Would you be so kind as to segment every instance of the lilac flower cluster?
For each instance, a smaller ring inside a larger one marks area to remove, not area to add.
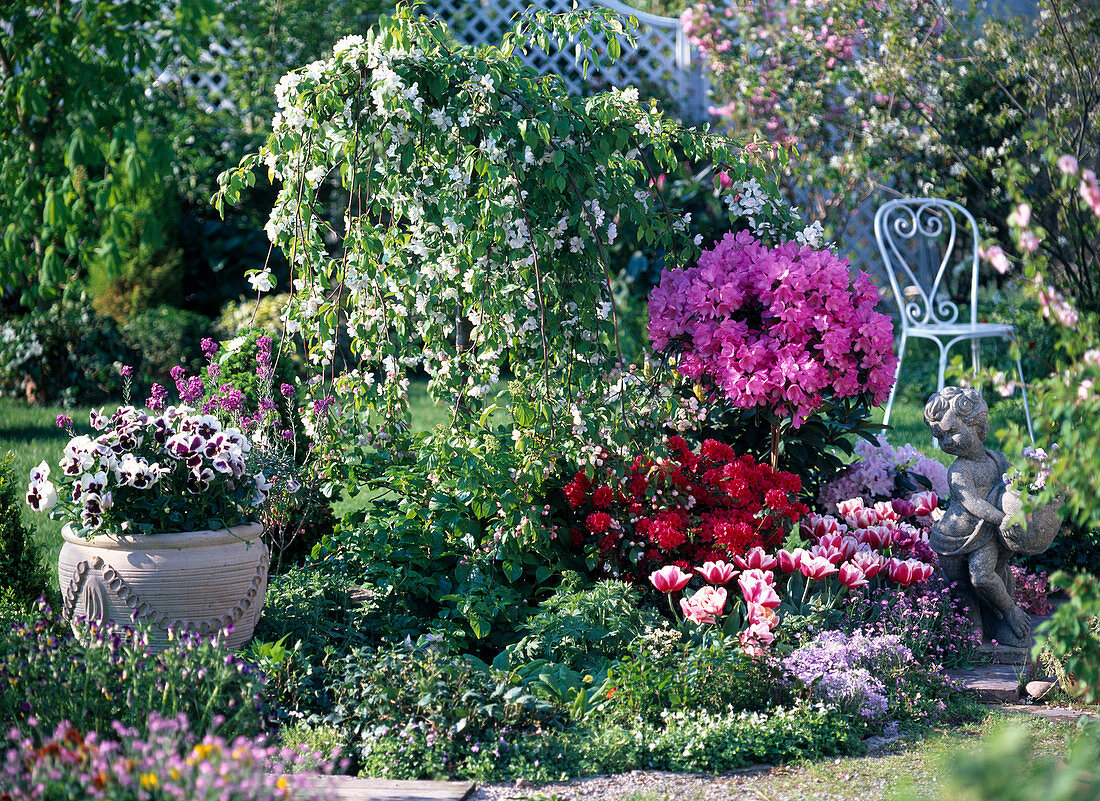
[[[678,371],[693,380],[709,380],[737,407],[748,408],[764,407],[784,416],[792,416],[796,428],[825,401],[825,396],[844,397],[867,395],[877,404],[884,402],[892,384],[895,363],[892,323],[888,317],[874,310],[879,294],[865,273],[852,278],[847,261],[826,250],[817,250],[791,242],[770,249],[745,232],[729,234],[711,250],[703,253],[695,267],[665,270],[649,301],[649,334],[655,350],[679,355]]]
[[[881,677],[899,672],[912,658],[912,652],[894,635],[868,635],[858,631],[850,635],[840,631],[825,631],[783,660],[783,668],[790,678],[808,688],[813,696],[841,707],[855,708],[866,719],[882,718],[888,710],[889,704],[886,688]]]
[[[326,797],[321,790],[294,771],[310,757],[240,737],[230,742],[211,734],[197,742],[189,732],[187,716],[165,719],[153,712],[148,721],[149,736],[143,740],[135,730],[115,722],[112,736],[102,736],[95,732],[83,733],[66,721],[60,724],[53,733],[41,740],[11,729],[0,773],[0,797],[27,799],[68,798],[105,799],[128,801],[155,798],[187,799],[191,801],[266,801],[270,799],[317,799]]]
[[[855,444],[855,451],[858,458],[836,478],[822,487],[817,500],[825,507],[832,508],[839,502],[859,497],[870,503],[907,496],[898,489],[897,481],[902,471],[924,477],[931,483],[932,489],[941,499],[948,497],[947,469],[943,464],[930,458],[909,443],[895,449],[883,435],[879,435],[877,445],[861,439]]]

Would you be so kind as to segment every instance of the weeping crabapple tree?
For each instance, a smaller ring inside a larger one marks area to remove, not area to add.
[[[401,580],[422,568],[420,585],[447,615],[463,618],[479,639],[523,600],[521,585],[535,587],[552,577],[554,544],[532,510],[545,480],[560,462],[594,463],[655,420],[673,417],[670,396],[658,396],[640,372],[620,364],[606,250],[622,227],[637,230],[638,247],[660,248],[674,264],[692,263],[699,250],[687,216],[668,206],[655,179],[682,160],[711,162],[736,181],[757,180],[774,192],[762,166],[727,139],[681,127],[638,99],[636,90],[615,90],[583,99],[569,97],[558,79],[523,67],[515,51],[577,39],[579,59],[594,35],[606,36],[608,57],[617,57],[630,28],[610,11],[584,10],[556,16],[532,9],[496,47],[469,48],[451,41],[444,26],[402,5],[365,36],[348,36],[336,44],[331,57],[287,74],[275,90],[280,107],[269,143],[222,176],[215,204],[236,203],[260,166],[283,184],[266,229],[292,266],[294,295],[286,310],[286,330],[300,334],[321,376],[317,409],[329,408],[337,480],[353,491],[396,492],[396,501],[376,497],[375,510],[360,528],[376,534],[364,548],[377,566],[399,547],[406,556]],[[450,424],[427,434],[410,432],[407,375],[415,370],[426,372],[430,396],[450,410]],[[342,220],[326,220],[317,196],[325,183],[338,185],[348,200]],[[780,234],[797,223],[791,211],[775,203],[758,220]],[[439,590],[443,570],[454,574],[454,584]],[[253,282],[269,288],[271,277],[260,273]]]

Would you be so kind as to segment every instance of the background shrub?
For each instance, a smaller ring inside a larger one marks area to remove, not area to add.
[[[6,599],[17,603],[31,601],[46,591],[47,580],[39,564],[30,534],[23,521],[22,515],[24,503],[25,481],[14,472],[14,454],[0,452],[0,599]]]
[[[7,394],[26,398],[29,402],[38,404],[55,403],[66,406],[82,403],[100,403],[117,396],[122,386],[117,365],[135,363],[136,354],[127,344],[113,319],[96,313],[84,297],[74,301],[57,303],[42,311],[35,311],[18,320],[4,323],[0,328],[0,388]]]
[[[198,373],[202,368],[204,361],[200,346],[202,339],[212,335],[214,326],[208,318],[198,313],[165,305],[161,305],[136,314],[123,326],[123,335],[126,342],[140,357],[140,367],[143,379],[147,382],[168,383],[170,371],[175,365],[181,365],[190,373]]]

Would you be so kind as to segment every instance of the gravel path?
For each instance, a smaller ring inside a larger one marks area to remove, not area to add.
[[[635,770],[624,774],[591,777],[541,785],[522,783],[478,784],[466,801],[511,801],[534,798],[564,801],[599,801],[643,795],[655,801],[761,801],[772,798],[768,791],[776,778],[797,774],[800,769],[760,765],[717,776],[708,774],[681,774],[658,771]],[[869,756],[889,750],[900,738],[873,738],[867,743]]]

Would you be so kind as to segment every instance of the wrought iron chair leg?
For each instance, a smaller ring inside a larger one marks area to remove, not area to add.
[[[1033,446],[1035,443],[1031,417],[1028,402],[1026,384],[1022,371],[1021,359],[1017,358],[1016,363],[1017,369],[1021,384],[1021,388],[1025,411],[1025,417],[1030,438]]]
[[[907,335],[903,330],[898,351],[898,362],[895,370],[894,381],[889,395],[883,420],[883,425],[888,425],[897,388],[898,382],[906,348],[907,339]]]

